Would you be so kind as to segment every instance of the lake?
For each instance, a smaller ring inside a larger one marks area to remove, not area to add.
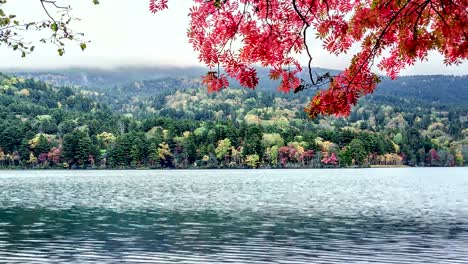
[[[105,263],[127,262],[152,263],[438,263],[468,263],[468,168],[399,168],[395,169],[298,170],[210,170],[188,171],[0,171],[0,263],[49,262]]]

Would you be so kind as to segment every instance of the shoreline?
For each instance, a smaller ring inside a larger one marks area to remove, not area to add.
[[[182,169],[166,168],[95,168],[77,169],[55,168],[14,168],[8,169],[4,168],[0,168],[0,172],[3,171],[197,171],[208,170],[206,171],[215,170],[227,170],[225,171],[234,170],[260,170],[258,171],[267,170],[340,170],[338,169],[347,170],[352,170],[359,169],[357,170],[374,169],[407,169],[411,168],[416,169],[424,168],[428,169],[430,168],[434,169],[439,168],[468,168],[468,166],[457,166],[449,167],[445,166],[433,167],[414,167],[402,165],[401,166],[395,165],[375,165],[377,166],[363,167],[340,167],[318,168],[309,168],[305,167],[299,168],[186,168]]]
[[[412,168],[412,166],[404,165],[370,165],[370,168]],[[449,167],[441,166],[440,167],[448,168]]]

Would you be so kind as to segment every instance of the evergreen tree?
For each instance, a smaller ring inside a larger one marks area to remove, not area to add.
[[[363,142],[359,139],[354,139],[345,147],[344,147],[340,153],[340,158],[342,162],[348,165],[357,165],[361,166],[364,165],[364,162],[367,156],[366,150],[365,150]]]

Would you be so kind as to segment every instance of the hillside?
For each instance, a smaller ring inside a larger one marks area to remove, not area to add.
[[[86,68],[49,69],[43,70],[9,69],[3,70],[6,73],[25,78],[31,78],[58,86],[69,86],[92,87],[110,86],[130,83],[136,81],[148,80],[168,77],[173,78],[197,78],[206,73],[206,69],[201,67],[171,67],[165,66],[143,67],[120,67],[112,69]]]
[[[58,146],[56,140],[75,129],[85,127],[92,133],[101,133],[101,128],[114,126],[113,121],[114,116],[106,106],[95,101],[75,89],[67,87],[55,87],[38,81],[8,76],[0,74],[0,161],[3,165],[8,159],[14,159],[17,163],[20,159],[25,161],[29,159],[31,153],[41,154],[44,149],[34,151],[40,135],[47,135],[47,140]]]
[[[129,66],[112,69],[76,68],[52,70],[31,71],[11,69],[5,72],[25,78],[31,78],[58,86],[76,86],[97,89],[113,87],[128,86],[133,83],[146,82],[147,95],[152,95],[161,87],[156,84],[151,85],[147,82],[158,81],[161,79],[178,79],[195,80],[206,73],[206,68],[200,67],[174,67],[160,66],[148,67],[150,66],[132,67]],[[420,76],[402,76],[393,81],[385,77],[379,85],[374,95],[379,95],[418,100],[425,102],[448,104],[455,104],[466,105],[468,102],[468,76],[428,75],[422,75]],[[269,74],[268,69],[262,68],[257,68],[260,80],[259,90],[276,90],[278,82],[272,81],[268,78]],[[329,72],[333,74],[338,74],[337,70],[317,68],[312,70],[318,74]],[[238,86],[236,82],[231,82],[233,87]]]
[[[191,168],[200,167],[300,167],[392,165],[402,164],[424,166],[443,166],[464,165],[468,159],[468,142],[466,90],[466,77],[439,76],[435,77],[404,77],[405,82],[399,86],[391,87],[383,83],[375,95],[362,99],[347,119],[328,117],[310,121],[302,110],[310,98],[308,93],[284,94],[262,87],[256,91],[234,88],[211,94],[201,87],[199,79],[166,77],[110,86],[58,87],[29,79],[0,75],[0,113],[2,117],[0,125],[0,163],[5,166],[38,167],[102,168],[159,167]],[[430,79],[441,88],[430,87],[422,97],[421,93]],[[406,97],[399,96],[395,91],[406,93]],[[451,100],[438,98],[456,96]]]
[[[440,106],[444,105],[446,106],[457,105],[467,107],[468,105],[468,76],[455,76],[433,75],[427,76],[404,76],[392,81],[392,80],[385,79],[379,86],[374,96],[385,96],[413,100],[423,103],[435,104]]]

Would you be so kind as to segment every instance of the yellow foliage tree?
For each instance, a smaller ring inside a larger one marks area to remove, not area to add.
[[[260,162],[258,161],[260,160],[258,155],[256,154],[252,154],[254,155],[247,155],[246,159],[245,161],[248,166],[252,168],[257,168]]]

